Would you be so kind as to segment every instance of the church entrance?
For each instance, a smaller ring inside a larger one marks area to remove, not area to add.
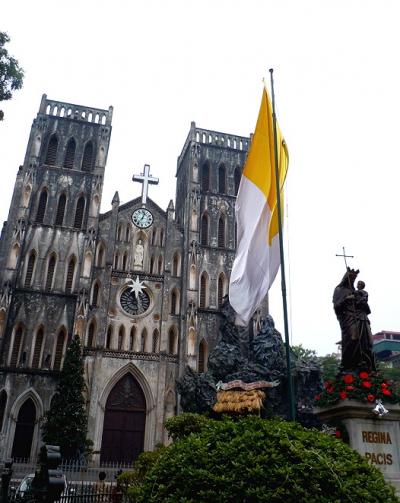
[[[120,379],[111,391],[106,402],[100,462],[133,462],[143,450],[146,414],[146,402],[142,389],[134,377],[129,373]]]
[[[11,456],[15,459],[29,459],[31,454],[31,450],[35,426],[36,416],[36,408],[33,400],[30,398],[24,402],[19,411],[17,419]]]

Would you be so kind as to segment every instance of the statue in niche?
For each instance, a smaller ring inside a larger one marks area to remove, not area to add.
[[[354,282],[359,272],[360,271],[348,268],[341,281],[334,291],[333,298],[334,310],[340,325],[342,336],[341,342],[342,350],[341,366],[343,371],[361,370],[376,371],[376,364],[374,355],[372,351],[372,334],[368,315],[371,313],[368,302],[368,294],[364,289],[365,283],[360,280],[357,284],[357,291],[354,286]]]
[[[135,248],[134,259],[134,269],[138,270],[142,270],[143,268],[144,254],[144,247],[141,239],[139,239],[137,243]]]

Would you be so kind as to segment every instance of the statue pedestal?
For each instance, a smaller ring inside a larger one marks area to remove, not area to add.
[[[400,405],[394,404],[383,404],[390,412],[381,418],[372,413],[373,405],[351,400],[344,400],[336,404],[325,408],[316,408],[315,413],[323,423],[341,421],[345,426],[349,435],[350,446],[357,451],[372,464],[381,470],[386,480],[396,488],[396,492],[400,494]]]

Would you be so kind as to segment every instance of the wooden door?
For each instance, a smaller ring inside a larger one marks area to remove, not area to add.
[[[146,417],[146,404],[143,392],[134,377],[130,374],[126,374],[114,387],[111,391],[106,403],[101,452],[101,462],[133,462],[143,450],[144,444],[145,421]]]
[[[26,459],[30,458],[36,419],[36,408],[34,402],[30,398],[24,402],[19,411],[15,430],[14,439],[12,450],[12,458],[17,459],[25,458]]]

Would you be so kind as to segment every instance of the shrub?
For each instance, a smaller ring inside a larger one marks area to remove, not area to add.
[[[153,465],[148,470],[141,485],[137,486],[135,502],[214,502],[261,502],[277,503],[304,502],[311,503],[338,502],[387,503],[399,501],[395,496],[393,488],[386,484],[381,473],[341,441],[315,430],[306,430],[297,424],[276,420],[265,420],[252,415],[238,420],[227,418],[219,421],[199,419],[200,430],[189,434],[162,451]],[[186,422],[178,416],[174,421]],[[170,420],[169,427],[174,424]],[[195,423],[193,416],[190,420]]]
[[[207,417],[199,414],[191,413],[185,413],[172,418],[171,418],[166,421],[165,426],[168,432],[170,437],[175,441],[179,439],[183,438],[187,436],[191,433],[197,433],[204,429],[208,423]]]
[[[117,481],[123,493],[131,498],[135,501],[135,497],[147,473],[157,462],[160,456],[166,448],[163,446],[159,446],[153,451],[142,452],[134,463],[133,470],[131,471],[124,472],[118,476]]]

